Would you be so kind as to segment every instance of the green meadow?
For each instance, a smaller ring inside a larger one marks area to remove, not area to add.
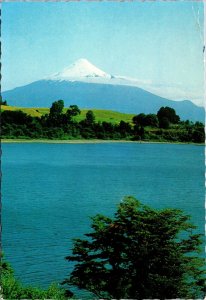
[[[109,110],[93,109],[92,110],[95,116],[95,121],[98,122],[109,122],[113,124],[119,124],[121,120],[125,122],[132,123],[132,119],[134,116],[134,114],[127,114]],[[22,107],[8,106],[2,105],[1,108],[2,111],[8,110],[11,111],[16,111],[20,110],[27,114],[32,116],[33,117],[41,117],[42,115],[49,114],[49,108],[26,108]],[[78,122],[84,120],[86,116],[86,114],[89,109],[81,109],[81,114],[73,118]],[[68,108],[64,108],[63,110],[64,114],[66,112]]]

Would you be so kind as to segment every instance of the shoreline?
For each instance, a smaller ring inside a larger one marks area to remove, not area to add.
[[[5,144],[8,143],[38,143],[57,144],[99,144],[118,143],[128,143],[147,144],[172,144],[189,145],[205,146],[205,143],[195,143],[179,142],[159,141],[141,141],[121,140],[110,140],[90,139],[92,140],[87,139],[67,140],[62,140],[54,139],[56,140],[44,139],[1,139],[1,143]]]

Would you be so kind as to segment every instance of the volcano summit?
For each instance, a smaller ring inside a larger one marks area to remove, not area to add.
[[[112,76],[99,69],[91,63],[86,59],[83,58],[76,61],[68,67],[63,70],[62,72],[56,73],[48,78],[48,79],[53,80],[65,80],[69,81],[74,80],[74,79],[79,80],[87,78],[102,78],[111,79]]]

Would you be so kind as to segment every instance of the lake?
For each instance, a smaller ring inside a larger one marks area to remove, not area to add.
[[[3,178],[2,183],[3,229],[2,240],[5,257],[12,265],[17,276],[22,282],[45,287],[53,281],[60,282],[71,272],[72,266],[63,258],[71,253],[72,243],[72,238],[81,237],[89,231],[90,217],[98,213],[111,216],[115,210],[117,205],[125,195],[133,195],[142,202],[156,208],[170,207],[183,209],[187,213],[192,215],[192,220],[198,227],[200,232],[204,233],[204,146],[168,144],[111,143],[97,144],[66,144],[32,143],[4,143],[2,147],[2,166]]]

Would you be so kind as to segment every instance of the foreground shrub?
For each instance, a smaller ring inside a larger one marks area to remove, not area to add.
[[[74,285],[81,289],[85,289],[95,294],[98,298],[133,299],[145,299],[204,298],[205,289],[204,282],[205,277],[204,266],[204,261],[199,255],[201,247],[201,236],[192,232],[196,227],[189,222],[189,216],[185,215],[181,210],[171,209],[156,210],[142,204],[132,197],[127,197],[120,204],[113,218],[98,215],[92,218],[92,232],[85,234],[86,239],[75,239],[72,255],[65,258],[76,263],[70,277],[63,282],[70,286]]]
[[[45,290],[34,287],[27,286],[23,286],[19,281],[15,279],[13,270],[12,269],[9,264],[5,262],[1,262],[1,284],[0,282],[1,290],[1,294],[3,295],[3,299],[57,299],[62,300],[66,299],[65,290],[61,288],[59,288],[57,284],[53,284],[49,286],[49,288]]]

